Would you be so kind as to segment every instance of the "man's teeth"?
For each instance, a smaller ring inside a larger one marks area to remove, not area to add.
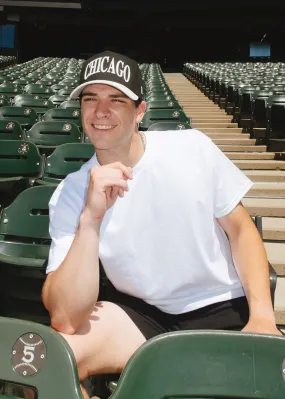
[[[115,127],[115,125],[95,125],[93,126],[97,129],[106,130],[111,129]]]

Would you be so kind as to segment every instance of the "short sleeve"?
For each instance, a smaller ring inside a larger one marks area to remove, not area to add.
[[[253,182],[225,155],[213,142],[212,150],[213,176],[213,187],[214,209],[214,214],[215,218],[219,218],[228,214],[234,209],[253,185]]]
[[[49,216],[50,218],[49,231],[51,239],[51,245],[49,253],[48,264],[46,270],[46,274],[56,270],[64,260],[71,246],[77,230],[79,217],[81,213],[82,209],[83,200],[73,188],[71,184],[68,184],[65,180],[59,185],[51,198],[49,205]]]

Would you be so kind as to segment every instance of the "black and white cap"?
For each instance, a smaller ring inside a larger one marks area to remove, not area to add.
[[[142,97],[143,93],[142,83],[142,75],[137,62],[123,55],[109,51],[105,51],[90,58],[83,63],[80,78],[80,85],[74,89],[70,95],[70,99],[74,99],[77,98],[85,87],[92,84],[105,84],[116,88],[135,101]]]

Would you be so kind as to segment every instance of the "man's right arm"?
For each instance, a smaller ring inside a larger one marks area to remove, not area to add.
[[[42,295],[44,304],[50,314],[52,327],[61,332],[72,334],[78,329],[84,319],[88,317],[97,301],[99,293],[99,263],[98,258],[99,236],[100,225],[94,224],[87,210],[80,215],[78,228],[71,247],[66,257],[58,269],[48,275],[44,286]]]
[[[128,191],[127,179],[132,179],[132,170],[117,161],[116,163],[107,165],[97,168],[93,168],[90,173],[90,178],[85,207],[79,218],[79,222],[77,230],[71,246],[65,258],[59,266],[56,271],[49,274],[44,285],[42,295],[44,304],[50,314],[52,327],[61,332],[69,334],[73,334],[83,322],[89,316],[97,302],[99,291],[99,235],[101,223],[106,212],[113,205],[119,196],[123,197],[125,192]]]

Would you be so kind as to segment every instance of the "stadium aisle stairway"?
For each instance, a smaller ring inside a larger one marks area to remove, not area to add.
[[[188,117],[191,117],[191,127],[201,131],[211,138],[214,142],[255,184],[245,197],[243,203],[251,216],[258,215],[263,216],[263,237],[268,257],[278,275],[278,279],[275,300],[275,308],[276,320],[279,325],[285,326],[285,197],[285,161],[274,160],[275,153],[266,152],[266,145],[256,145],[256,139],[249,139],[249,134],[242,133],[242,129],[238,127],[238,123],[231,123],[232,117],[209,99],[180,73],[165,73],[164,76],[170,88]]]

